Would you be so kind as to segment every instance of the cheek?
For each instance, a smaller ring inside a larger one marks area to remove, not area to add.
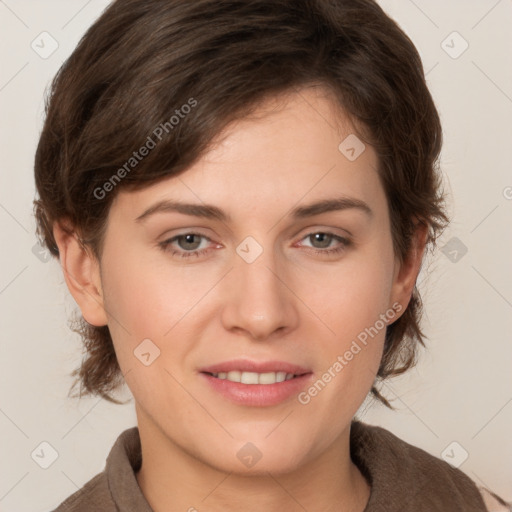
[[[373,326],[380,317],[389,307],[389,301],[391,296],[393,272],[393,256],[390,242],[384,239],[362,250],[353,253],[337,265],[333,265],[328,271],[315,275],[315,286],[310,288],[308,304],[334,333],[332,337],[338,340],[338,348],[343,348],[344,344],[354,338],[366,328]]]
[[[130,376],[133,381],[143,366],[137,355],[145,346],[152,356],[159,353],[159,357],[151,365],[151,378],[165,381],[169,374],[156,375],[154,370],[164,362],[168,368],[183,364],[188,354],[194,351],[198,338],[190,335],[190,327],[201,322],[201,301],[219,281],[219,276],[214,272],[198,272],[197,267],[191,268],[181,267],[168,263],[165,258],[149,258],[132,251],[123,252],[118,245],[116,252],[117,257],[105,258],[103,286],[105,293],[105,304],[109,317],[109,326],[118,360],[123,374],[135,370]],[[172,356],[165,352],[172,346]]]
[[[135,357],[134,351],[144,340],[149,339],[160,349],[162,335],[172,327],[173,307],[181,302],[169,300],[174,284],[158,276],[157,272],[141,258],[137,260],[136,255],[117,249],[117,259],[105,257],[103,276],[104,303],[109,319],[109,327],[120,366],[124,374],[141,363]]]
[[[112,318],[112,324],[122,323],[130,333],[137,336],[161,338],[187,311],[191,309],[204,292],[204,286],[190,275],[188,279],[179,268],[174,268],[170,265],[162,264],[162,260],[158,261],[139,255],[134,251],[125,253],[122,258],[117,258],[116,264],[112,260],[106,260],[104,273],[105,305]],[[118,256],[124,252],[117,250]],[[115,328],[119,331],[119,325]]]
[[[320,377],[322,381],[317,387],[325,397],[317,402],[329,403],[355,412],[373,384],[381,359],[387,325],[396,319],[396,314],[390,307],[390,300],[393,266],[393,255],[390,246],[382,241],[379,249],[363,251],[359,254],[347,259],[317,280],[308,304],[322,322],[315,322],[323,334],[316,337],[323,371]]]

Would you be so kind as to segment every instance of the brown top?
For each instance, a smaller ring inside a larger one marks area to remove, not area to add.
[[[424,451],[401,440],[385,429],[353,420],[351,430],[350,445],[352,458],[371,485],[371,494],[364,512],[494,512],[512,510],[489,500],[487,508],[477,487],[463,472]],[[121,433],[108,455],[105,470],[94,477],[79,490],[65,500],[54,512],[153,512],[142,493],[135,476],[141,465],[142,457],[138,427],[133,427]]]

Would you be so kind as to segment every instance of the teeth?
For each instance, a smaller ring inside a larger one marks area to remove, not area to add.
[[[235,382],[246,384],[273,384],[282,382],[293,378],[295,374],[283,372],[274,372],[260,373],[252,372],[231,371],[227,372],[212,373],[212,375],[220,379],[224,379]]]
[[[266,373],[262,373],[260,374],[259,375],[258,383],[263,384],[271,384],[284,381],[286,374],[282,372],[276,373],[278,372],[270,372]]]

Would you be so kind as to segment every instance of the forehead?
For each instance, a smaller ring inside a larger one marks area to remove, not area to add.
[[[227,126],[214,140],[206,153],[187,170],[136,192],[119,191],[113,206],[123,217],[135,219],[156,202],[167,199],[198,203],[220,204],[222,208],[242,213],[260,214],[262,209],[282,212],[285,208],[313,202],[315,199],[345,195],[367,202],[381,202],[384,196],[377,171],[378,162],[375,151],[360,140],[352,123],[326,89],[319,87],[311,87],[270,98],[260,105],[248,116]]]

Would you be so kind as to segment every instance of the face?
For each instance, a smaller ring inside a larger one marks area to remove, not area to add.
[[[355,145],[353,126],[336,112],[325,90],[310,88],[261,104],[260,116],[230,125],[217,145],[186,172],[136,192],[119,192],[110,210],[101,265],[102,300],[119,363],[136,403],[139,424],[160,431],[173,445],[206,464],[225,471],[247,471],[241,461],[246,451],[262,454],[253,472],[288,471],[321,457],[348,430],[350,422],[372,386],[382,354],[386,323],[394,322],[407,305],[408,293],[400,279],[399,266],[393,252],[387,201],[377,173],[377,157],[370,145],[354,160],[362,147]],[[198,205],[195,210],[171,207],[171,203]]]

